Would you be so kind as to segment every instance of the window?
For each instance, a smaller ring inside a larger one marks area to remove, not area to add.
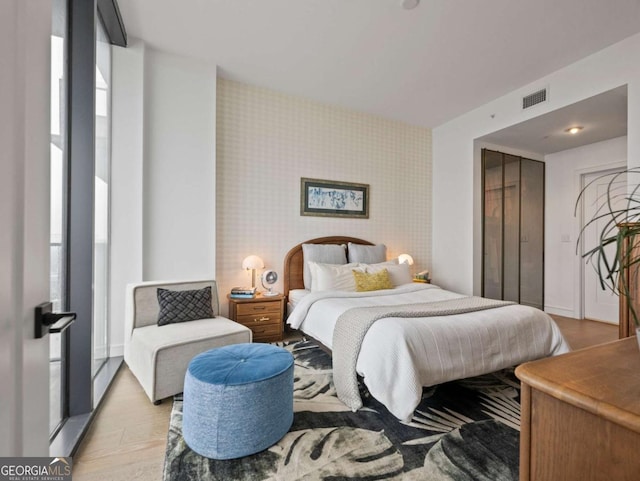
[[[76,321],[63,335],[51,337],[51,454],[68,456],[74,451],[92,411],[100,401],[120,363],[121,358],[109,359],[108,313],[109,297],[111,109],[111,43],[126,46],[126,35],[115,0],[99,0],[93,3],[82,0],[53,0],[52,71],[52,106],[51,165],[52,174],[51,259],[51,295],[55,310],[76,312]],[[101,18],[107,18],[107,29]]]
[[[66,105],[67,73],[67,7],[66,0],[55,0],[52,6],[53,10],[51,44],[51,135],[50,144],[51,188],[50,247],[50,297],[54,311],[64,311],[66,306],[66,235],[66,209],[67,133],[67,109]],[[64,334],[50,334],[50,416],[49,433],[53,436],[68,414],[65,358],[66,338]]]
[[[109,267],[109,201],[111,134],[111,98],[110,94],[111,72],[111,46],[105,28],[99,20],[96,39],[95,122],[95,170],[94,203],[94,242],[93,297],[93,353],[92,376],[95,376],[108,357],[109,341],[108,331]]]

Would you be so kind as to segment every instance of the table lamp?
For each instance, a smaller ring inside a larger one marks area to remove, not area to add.
[[[242,268],[246,270],[252,270],[252,288],[256,287],[255,286],[256,273],[256,269],[264,269],[264,262],[259,256],[255,255],[248,255],[242,262]]]
[[[414,262],[412,256],[408,255],[410,254],[403,253],[398,256],[398,263],[400,264],[405,263],[409,265],[413,265]]]

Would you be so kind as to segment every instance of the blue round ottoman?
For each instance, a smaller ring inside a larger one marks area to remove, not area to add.
[[[257,344],[235,344],[209,350],[193,358],[190,363],[185,377],[183,409],[183,436],[189,447],[198,454],[215,459],[233,459],[257,453],[276,443],[287,433],[293,422],[293,355],[286,350],[272,345],[255,343]]]

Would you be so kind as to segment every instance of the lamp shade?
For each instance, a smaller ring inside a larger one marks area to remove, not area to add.
[[[260,269],[264,268],[264,262],[259,256],[255,255],[248,255],[242,262],[242,268],[248,270],[256,269]]]
[[[412,256],[408,255],[410,254],[403,253],[398,256],[398,260],[399,264],[405,263],[409,265],[413,265],[414,262]]]

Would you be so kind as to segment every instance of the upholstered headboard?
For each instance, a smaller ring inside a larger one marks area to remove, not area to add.
[[[330,236],[308,240],[295,246],[287,254],[284,263],[284,293],[287,297],[291,289],[304,289],[304,282],[303,278],[304,266],[302,244],[343,244],[348,245],[349,242],[358,244],[369,245],[375,245],[368,241],[356,238],[343,236]]]

